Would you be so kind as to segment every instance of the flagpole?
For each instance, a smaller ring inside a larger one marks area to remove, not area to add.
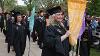
[[[73,49],[74,51],[74,46],[72,46],[72,56],[74,56],[74,52]]]
[[[81,40],[79,38],[78,43],[78,48],[77,50],[78,54],[77,52],[76,56],[80,56],[80,44]]]
[[[74,56],[74,54],[75,46],[72,46],[72,56]]]

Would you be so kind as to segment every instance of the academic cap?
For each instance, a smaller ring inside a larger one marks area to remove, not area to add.
[[[52,8],[47,10],[47,12],[49,15],[53,15],[53,14],[61,12],[61,7],[59,6],[55,7]]]

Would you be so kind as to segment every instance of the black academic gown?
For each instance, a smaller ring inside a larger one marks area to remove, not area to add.
[[[2,19],[2,15],[0,15],[0,29],[1,27],[2,23],[1,25]]]
[[[91,37],[92,32],[91,34],[91,30],[90,26],[87,26],[81,37],[80,46],[80,56],[90,56],[90,49],[91,39],[92,35]]]
[[[42,44],[44,32],[46,24],[45,18],[43,17],[35,17],[35,21],[33,29],[32,38],[33,36],[33,41],[37,41],[36,40],[38,36],[38,44],[40,48],[42,48]],[[34,33],[37,32],[37,35]]]
[[[13,22],[12,18],[9,18],[7,21],[7,34],[6,39],[8,43],[8,54],[10,50],[10,46],[14,45],[13,44],[13,36],[12,38],[13,28],[12,30],[13,26]]]
[[[2,14],[1,20],[1,24],[0,22],[1,26],[0,25],[1,28],[1,33],[3,31],[4,25],[4,18]]]
[[[14,24],[13,27],[13,38],[14,44],[14,48],[16,55],[17,56],[22,56],[24,53],[26,45],[26,38],[25,31],[25,27],[21,25]]]
[[[61,40],[61,36],[65,34],[66,32],[65,28],[64,28],[59,25],[51,25],[47,27],[44,34],[44,39],[43,44],[44,46],[42,50],[42,56],[69,56],[70,47],[68,39],[69,38],[65,39],[62,43]]]
[[[30,39],[30,34],[29,27],[29,23],[28,19],[24,19],[26,20],[22,20],[22,24],[25,28],[26,33],[25,31],[26,38],[28,35],[29,41]]]

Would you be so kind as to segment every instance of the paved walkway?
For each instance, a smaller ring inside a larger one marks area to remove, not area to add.
[[[7,43],[5,43],[5,37],[0,31],[0,56],[15,56],[15,53],[11,51],[10,53],[7,53]],[[41,48],[40,50],[38,46],[35,42],[34,44],[31,40],[30,46],[31,44],[30,51],[30,56],[41,56],[41,51],[42,53]],[[26,47],[24,56],[28,56],[29,46],[29,42],[27,38],[27,40]]]

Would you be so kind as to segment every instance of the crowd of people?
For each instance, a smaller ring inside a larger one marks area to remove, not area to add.
[[[10,51],[11,48],[13,52],[14,50],[16,54],[15,56],[23,56],[25,49],[26,45],[26,41],[27,37],[28,37],[30,41],[30,37],[32,38],[33,42],[36,42],[37,40],[37,45],[38,43],[40,49],[42,49],[42,53],[41,56],[69,56],[69,52],[71,51],[71,46],[69,42],[69,34],[70,36],[69,27],[68,18],[67,16],[60,6],[56,6],[58,7],[54,7],[49,9],[45,12],[46,11],[40,10],[39,13],[38,11],[34,17],[34,22],[33,31],[30,35],[29,24],[29,17],[28,15],[24,15],[19,12],[15,12],[14,10],[9,13],[5,12],[6,13],[1,13],[0,16],[0,24],[1,32],[3,32],[5,36],[5,42],[8,43],[8,54]],[[93,44],[94,46],[95,39],[99,41],[99,44],[97,45],[99,50],[100,50],[100,38],[98,37],[97,37],[97,38],[93,36],[93,32],[92,31],[94,30],[100,32],[100,21],[100,17],[91,16],[93,17],[89,16],[91,15],[86,15],[85,19],[86,25],[85,30],[81,37],[82,39],[80,43],[80,56],[90,56],[90,49]],[[78,44],[77,47],[79,46]],[[99,30],[97,30],[98,28]],[[100,35],[98,35],[99,37]]]
[[[3,32],[6,38],[5,37],[5,42],[8,43],[8,49],[7,47],[8,51],[8,54],[10,52],[10,48],[12,47],[12,51],[15,51],[16,55],[17,56],[21,56],[25,53],[24,52],[26,45],[26,38],[28,34],[27,35],[28,29],[27,24],[28,26],[28,21],[25,20],[27,20],[24,15],[21,15],[20,12],[15,12],[11,11],[11,13],[7,13],[7,12],[3,14],[3,16],[1,18],[1,24],[0,22],[1,26],[1,32]]]

